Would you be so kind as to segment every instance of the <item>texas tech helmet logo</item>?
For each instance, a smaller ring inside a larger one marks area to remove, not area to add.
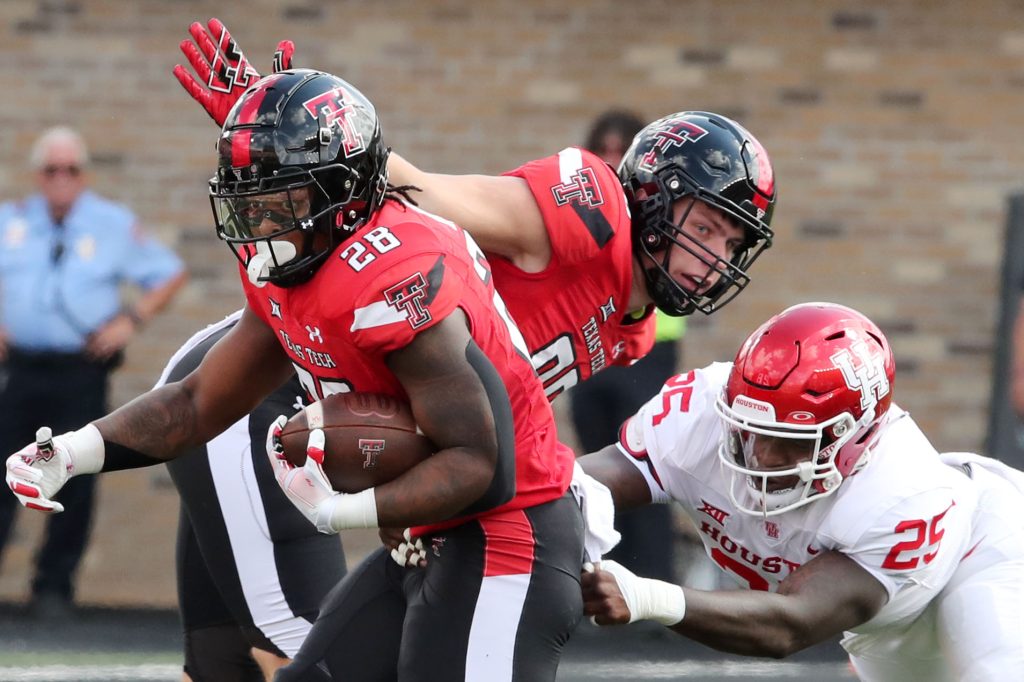
[[[638,166],[641,170],[653,171],[660,160],[671,154],[671,150],[675,147],[680,147],[688,142],[696,142],[709,133],[706,129],[687,121],[678,119],[668,119],[656,130],[652,134],[654,141],[651,147],[640,159]]]
[[[323,112],[328,129],[336,127],[342,136],[342,147],[344,155],[347,158],[366,150],[366,142],[356,127],[355,120],[357,113],[353,96],[344,88],[339,86],[303,102],[303,106],[313,118],[318,118]]]

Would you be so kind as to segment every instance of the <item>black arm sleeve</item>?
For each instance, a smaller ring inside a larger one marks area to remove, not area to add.
[[[512,499],[515,494],[516,478],[515,463],[515,437],[514,422],[510,399],[501,377],[489,359],[475,342],[470,341],[466,349],[467,359],[479,376],[484,386],[495,421],[495,427],[498,443],[498,457],[493,478],[485,494],[456,516],[472,515],[500,506]]]

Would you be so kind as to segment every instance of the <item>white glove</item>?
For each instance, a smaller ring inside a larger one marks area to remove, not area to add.
[[[652,620],[667,626],[673,625],[681,621],[685,614],[685,597],[681,587],[663,581],[638,577],[626,568],[613,560],[604,560],[599,563],[599,570],[609,573],[614,577],[625,602],[630,612],[630,623],[640,620]]]
[[[392,549],[391,554],[392,559],[401,567],[416,567],[422,562],[426,560],[426,553],[423,546],[421,538],[412,539],[410,529],[406,528],[403,533],[404,542],[399,543],[398,548]]]
[[[67,433],[53,438],[50,427],[42,427],[37,432],[37,442],[27,446],[8,458],[6,462],[6,483],[23,506],[40,511],[58,513],[64,510],[63,504],[51,500],[71,476],[87,473],[98,473],[102,468],[105,450],[102,436],[96,427],[91,424],[79,430]]]
[[[278,484],[289,499],[322,534],[334,534],[347,528],[372,528],[377,526],[376,502],[373,487],[355,494],[343,494],[334,491],[322,467],[324,457],[325,435],[321,428],[311,430],[308,438],[305,464],[301,467],[293,466],[284,456],[280,435],[288,419],[282,415],[273,422],[268,430],[267,453]]]

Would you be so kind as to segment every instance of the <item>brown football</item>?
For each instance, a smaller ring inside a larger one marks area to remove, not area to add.
[[[325,436],[324,470],[334,489],[343,493],[353,493],[388,482],[431,455],[435,449],[429,440],[418,431],[409,405],[390,396],[368,393],[337,393],[308,406],[293,416],[284,427],[281,438],[285,456],[295,467],[305,464],[309,428],[322,428]]]

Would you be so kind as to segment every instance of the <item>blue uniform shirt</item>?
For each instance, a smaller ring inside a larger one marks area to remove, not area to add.
[[[183,264],[174,252],[141,231],[133,212],[88,190],[78,196],[60,228],[54,224],[43,196],[36,194],[19,201],[0,205],[0,324],[8,332],[11,346],[36,351],[78,352],[84,347],[86,336],[117,315],[121,307],[120,284],[130,282],[147,290],[161,285],[183,270]]]

